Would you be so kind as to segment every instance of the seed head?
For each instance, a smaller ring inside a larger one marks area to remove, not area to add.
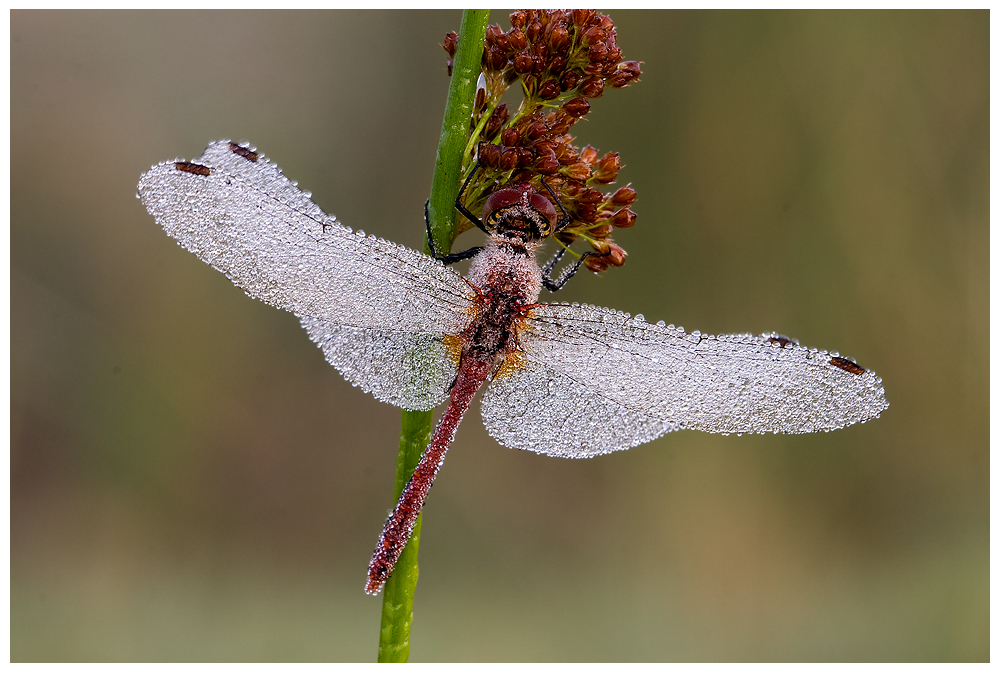
[[[637,80],[642,71],[639,61],[623,61],[612,19],[590,9],[558,10],[525,9],[510,14],[510,31],[492,25],[487,29],[482,60],[482,79],[486,87],[477,92],[471,127],[482,169],[466,193],[466,205],[475,213],[497,185],[530,183],[543,194],[548,193],[541,183],[542,177],[571,216],[571,222],[556,235],[567,246],[582,237],[596,252],[584,261],[589,270],[598,271],[624,263],[625,252],[609,238],[614,229],[633,226],[636,215],[629,207],[636,201],[636,191],[628,186],[606,194],[600,188],[615,181],[622,166],[619,155],[612,151],[601,156],[594,147],[577,148],[569,130],[590,112],[592,99],[600,98],[607,87],[621,88]],[[499,102],[508,86],[519,81],[524,99],[515,113]],[[457,35],[449,32],[442,45],[449,56],[449,71],[457,46]],[[473,165],[470,158],[464,169],[467,175]]]

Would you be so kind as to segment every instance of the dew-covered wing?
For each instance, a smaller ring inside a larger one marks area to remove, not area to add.
[[[344,227],[324,212],[274,165],[253,149],[225,141],[212,143],[197,160],[164,162],[142,175],[137,194],[158,223],[184,247],[226,275],[249,295],[302,317],[314,340],[318,341],[334,364],[346,362],[329,351],[344,342],[342,327],[370,330],[369,338],[393,344],[399,357],[377,359],[378,366],[390,368],[424,363],[436,356],[427,343],[461,330],[469,319],[469,309],[476,295],[461,276],[425,254]],[[380,372],[373,361],[341,369],[347,379],[375,392],[390,387],[399,380],[413,377],[412,372]],[[410,400],[404,388],[395,402],[414,409],[415,401],[428,399],[426,389]],[[408,344],[414,345],[414,353],[398,354]],[[433,360],[433,368],[453,366]],[[360,349],[373,356],[374,349]]]
[[[617,450],[626,449],[648,441],[677,428],[669,419],[658,417],[648,411],[623,404],[605,395],[597,388],[587,385],[584,377],[566,374],[539,361],[525,359],[522,366],[513,370],[504,370],[487,388],[482,401],[482,412],[484,423],[490,435],[505,446],[566,458],[587,458]]]
[[[348,381],[384,402],[412,410],[427,410],[435,407],[447,398],[449,389],[457,374],[457,365],[439,335],[425,332],[391,332],[336,325],[320,319],[306,316],[300,320],[312,339],[321,347],[327,360],[339,370]]]
[[[718,433],[799,433],[832,430],[875,417],[888,406],[880,377],[835,353],[806,348],[778,335],[703,335],[660,324],[655,325],[610,309],[552,304],[534,308],[519,335],[523,352],[518,354],[519,366],[505,368],[484,397],[484,417],[491,435],[508,446],[568,457],[584,457],[637,446],[670,430],[686,428]],[[505,416],[518,416],[519,424],[504,423]]]

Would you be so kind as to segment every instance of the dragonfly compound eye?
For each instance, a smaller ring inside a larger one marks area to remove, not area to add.
[[[483,222],[488,231],[500,234],[513,235],[522,238],[542,239],[552,234],[556,220],[556,212],[552,203],[528,185],[521,184],[497,190],[487,199],[483,208]]]

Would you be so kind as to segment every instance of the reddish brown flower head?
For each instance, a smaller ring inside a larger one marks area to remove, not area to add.
[[[475,195],[465,205],[475,212],[498,186],[525,183],[544,195],[550,188],[572,219],[557,235],[562,244],[571,245],[580,237],[589,242],[595,253],[584,260],[588,268],[597,271],[622,264],[626,253],[609,238],[615,228],[632,227],[636,217],[630,208],[636,199],[635,190],[628,186],[604,194],[603,185],[614,182],[623,164],[615,151],[600,156],[594,147],[577,148],[569,130],[590,112],[592,99],[600,98],[608,87],[621,88],[636,80],[642,72],[639,61],[623,61],[612,19],[591,9],[547,10],[525,9],[510,14],[511,29],[505,32],[497,26],[487,28],[482,64],[486,90],[477,93],[475,112],[469,124],[479,146],[480,172],[468,193]],[[525,98],[515,113],[499,102],[507,87],[518,82]],[[457,35],[447,34],[443,47],[453,59],[457,44]]]

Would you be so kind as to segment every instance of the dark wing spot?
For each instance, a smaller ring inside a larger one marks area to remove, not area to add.
[[[843,370],[856,375],[862,375],[866,370],[858,365],[854,362],[848,359],[840,357],[834,357],[828,362],[831,364]]]
[[[175,168],[180,171],[205,176],[210,175],[210,169],[206,166],[190,162],[178,161],[180,162],[175,162]]]
[[[260,155],[246,147],[241,146],[235,143],[229,142],[229,149],[234,153],[252,162],[257,162]]]
[[[772,337],[768,338],[767,342],[774,344],[778,344],[781,348],[785,348],[787,346],[791,344],[797,344],[796,341],[788,337],[780,335],[776,337]]]

